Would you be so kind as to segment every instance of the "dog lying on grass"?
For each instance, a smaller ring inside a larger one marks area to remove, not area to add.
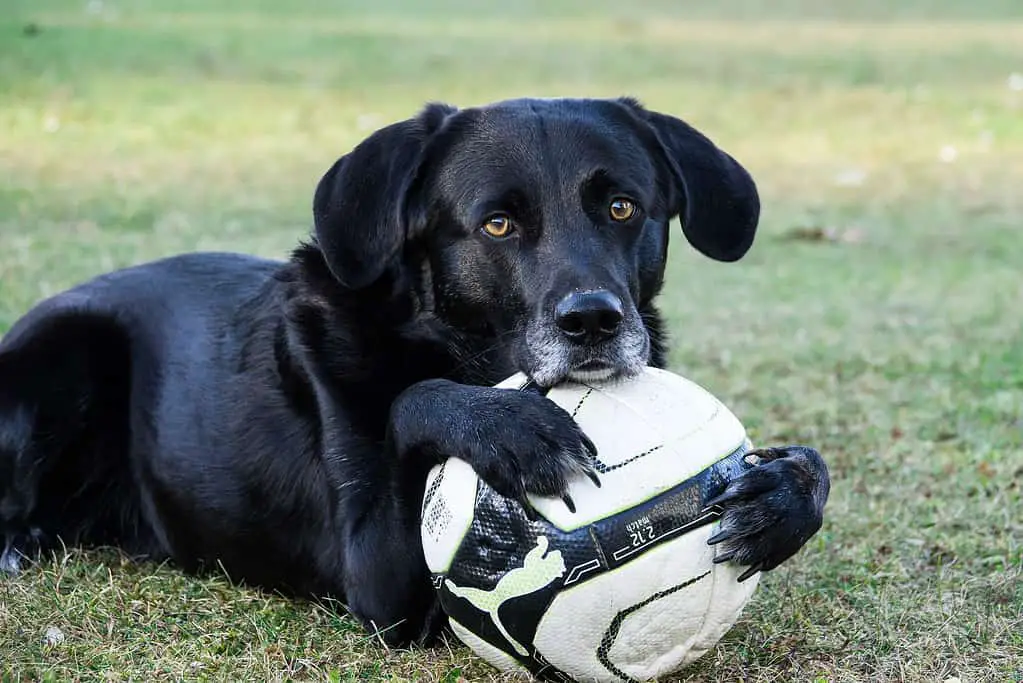
[[[379,130],[329,168],[314,192],[314,238],[281,262],[228,253],[191,253],[108,273],[37,304],[0,341],[0,565],[15,572],[23,559],[59,544],[116,545],[133,555],[170,560],[188,572],[221,565],[235,579],[296,594],[330,595],[344,601],[362,622],[382,630],[387,643],[429,642],[444,623],[421,552],[418,518],[427,471],[446,455],[464,458],[496,491],[524,502],[526,493],[561,496],[570,477],[591,475],[592,445],[568,414],[538,393],[500,390],[490,386],[521,370],[542,388],[570,379],[594,381],[626,376],[666,362],[666,335],[654,302],[663,284],[670,218],[678,216],[690,245],[713,260],[737,261],[752,247],[760,204],[754,183],[741,165],[684,121],[646,109],[633,100],[523,99],[464,109],[431,103],[414,117]],[[768,571],[794,554],[819,529],[829,488],[828,470],[815,450],[781,447],[725,490],[719,541],[728,557],[753,571]]]

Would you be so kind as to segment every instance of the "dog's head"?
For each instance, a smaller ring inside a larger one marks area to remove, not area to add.
[[[456,331],[484,334],[501,352],[507,366],[524,372],[547,387],[566,378],[590,380],[639,372],[649,360],[650,338],[642,317],[662,285],[670,219],[679,215],[686,239],[700,252],[718,261],[737,261],[751,247],[760,212],[755,184],[742,166],[682,120],[645,109],[634,100],[522,100],[460,110],[444,105],[429,105],[415,118],[383,128],[336,162],[319,183],[314,199],[315,237],[333,274],[344,288],[360,289],[387,275],[417,282],[427,309]]]

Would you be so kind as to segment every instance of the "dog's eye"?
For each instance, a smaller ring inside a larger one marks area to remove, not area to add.
[[[627,221],[633,217],[636,211],[636,207],[635,203],[627,199],[619,198],[612,201],[609,206],[609,213],[611,218],[616,221],[621,222]]]
[[[495,215],[488,219],[482,226],[482,230],[488,235],[495,238],[503,238],[509,236],[513,231],[513,226],[510,218],[505,215]]]

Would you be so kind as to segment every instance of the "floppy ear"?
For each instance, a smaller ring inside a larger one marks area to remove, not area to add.
[[[647,110],[635,101],[627,98],[622,101],[651,126],[671,172],[673,182],[669,192],[669,208],[673,216],[680,216],[683,232],[694,248],[709,257],[721,261],[736,261],[743,257],[752,245],[759,220],[760,204],[756,185],[744,167],[690,125],[674,117]]]
[[[448,115],[457,110],[444,104],[430,104],[415,118],[389,125],[373,134],[336,162],[319,181],[313,200],[313,212],[316,240],[334,277],[344,286],[354,289],[365,287],[379,278],[401,250],[409,231],[407,206],[409,189],[421,168],[424,147]]]

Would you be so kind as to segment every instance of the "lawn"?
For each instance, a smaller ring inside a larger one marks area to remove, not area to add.
[[[759,242],[740,264],[711,263],[675,239],[664,305],[675,342],[671,367],[703,384],[734,408],[757,443],[802,442],[818,447],[830,463],[834,483],[823,529],[796,558],[764,577],[752,604],[718,647],[682,675],[682,680],[819,681],[1023,681],[1023,9],[1018,0],[775,0],[681,0],[443,1],[265,0],[4,0],[0,20],[0,333],[36,300],[104,270],[186,250],[229,249],[282,257],[310,228],[311,193],[321,173],[364,135],[434,99],[466,105],[519,95],[637,96],[652,108],[677,114],[703,130],[748,166],[762,187],[763,219]],[[488,680],[491,671],[455,642],[433,651],[388,651],[353,625],[338,606],[296,602],[233,586],[227,578],[190,579],[168,566],[133,565],[112,552],[68,552],[13,579],[0,578],[0,680]]]

